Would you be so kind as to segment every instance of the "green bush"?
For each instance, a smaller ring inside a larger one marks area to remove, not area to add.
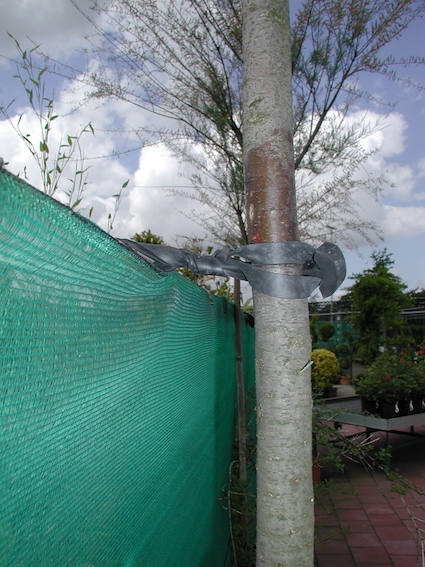
[[[424,350],[420,349],[411,357],[408,353],[402,352],[399,354],[387,351],[375,359],[368,369],[365,375],[359,375],[355,381],[355,388],[358,395],[371,400],[384,400],[388,401],[401,400],[408,400],[416,396],[421,396],[425,395],[425,367]]]
[[[345,343],[341,343],[334,348],[333,347],[333,352],[336,354],[341,370],[345,372],[348,371],[351,365],[351,348],[349,344]]]
[[[332,338],[335,334],[335,328],[333,324],[329,322],[327,322],[322,324],[319,328],[319,333],[320,337],[323,342],[326,342]]]
[[[316,329],[317,316],[316,315],[312,315],[309,322],[310,332],[313,347],[314,349],[316,345],[319,337],[317,332]]]
[[[311,376],[312,378],[312,388],[314,392],[323,392],[325,388],[330,387],[335,383],[339,383],[341,372],[337,357],[334,353],[326,349],[316,349],[312,351],[312,358],[313,364]]]

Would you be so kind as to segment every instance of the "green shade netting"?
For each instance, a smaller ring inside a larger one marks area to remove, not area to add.
[[[221,502],[232,456],[235,402],[235,363],[233,306],[212,296],[177,274],[165,276],[155,271],[90,222],[1,169],[0,174],[0,278],[1,470],[0,565],[10,567],[131,567],[216,567],[228,564],[229,517]],[[244,343],[253,349],[253,329],[244,323]],[[253,376],[251,351],[248,375]]]

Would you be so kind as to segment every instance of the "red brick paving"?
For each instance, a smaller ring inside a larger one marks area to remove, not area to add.
[[[316,567],[422,567],[416,531],[412,521],[399,494],[390,491],[391,485],[382,471],[367,472],[361,465],[348,463],[345,474],[332,480],[329,489],[320,490],[316,504],[316,530],[315,563]],[[409,438],[390,434],[390,443],[394,446],[392,466],[404,476],[425,491],[425,439],[419,440],[413,447],[405,443]],[[410,492],[403,497],[407,505],[423,504],[422,517],[425,517],[425,496],[414,492]],[[425,427],[414,427],[417,432],[425,435]],[[347,427],[347,433],[352,432],[352,428]]]

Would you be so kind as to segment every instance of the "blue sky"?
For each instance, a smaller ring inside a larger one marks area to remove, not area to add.
[[[84,152],[91,167],[83,204],[87,212],[93,206],[93,219],[106,229],[108,213],[114,213],[114,196],[125,181],[130,180],[125,190],[112,235],[119,237],[127,237],[148,228],[164,237],[169,244],[175,244],[176,235],[203,235],[204,231],[190,219],[196,203],[176,195],[170,195],[160,187],[185,184],[184,167],[174,159],[163,146],[140,148],[137,140],[121,138],[111,133],[113,125],[137,123],[152,125],[152,117],[142,117],[133,109],[118,101],[105,105],[94,102],[76,112],[69,113],[77,95],[72,90],[73,85],[54,81],[55,107],[61,118],[56,121],[58,130],[72,135],[80,125],[92,122],[96,134],[84,136]],[[380,205],[359,195],[359,205],[365,218],[376,220],[383,229],[384,242],[375,241],[379,248],[385,247],[393,254],[395,272],[412,288],[425,287],[425,133],[425,92],[387,81],[381,77],[371,75],[361,78],[361,84],[371,92],[397,104],[394,111],[385,121],[385,128],[369,142],[379,149],[372,167],[377,174],[385,172],[396,185],[382,196]],[[90,33],[89,25],[68,0],[17,0],[2,7],[0,35],[0,104],[6,104],[18,96],[12,114],[24,113],[23,123],[35,138],[37,123],[27,110],[26,100],[13,77],[15,70],[9,59],[17,56],[12,41],[5,32],[11,32],[23,46],[28,45],[28,37],[43,45],[43,49],[64,61],[70,58],[76,59],[75,50],[84,47],[84,35]],[[14,173],[20,173],[26,164],[31,184],[39,186],[38,171],[29,154],[5,120],[0,120],[0,155],[9,163],[8,168]],[[424,55],[425,22],[421,20],[414,23],[403,39],[393,43],[388,51],[396,56]],[[369,257],[373,249],[360,241],[358,252],[345,251],[349,275],[361,271],[370,265]],[[123,146],[136,148],[130,155],[120,158],[89,159],[110,155]],[[425,84],[425,67],[402,72],[414,80]],[[358,113],[383,114],[383,108],[369,106],[357,109]],[[82,8],[87,8],[90,0],[77,0]]]
[[[396,104],[394,112],[387,120],[388,124],[396,122],[396,116],[400,116],[405,124],[401,131],[399,141],[401,146],[386,164],[396,186],[394,190],[383,195],[382,201],[383,207],[394,207],[394,211],[383,223],[385,240],[379,244],[380,249],[385,246],[393,255],[395,262],[394,271],[412,288],[420,287],[425,288],[425,218],[424,214],[425,200],[425,91],[420,91],[397,84],[375,76],[364,76],[361,81],[367,89]],[[408,57],[412,55],[425,56],[425,24],[424,20],[418,20],[411,25],[409,32],[386,49],[386,54],[398,57]],[[362,257],[351,252],[345,253],[350,273],[357,273],[371,265],[370,256],[372,249],[366,247],[360,250]],[[425,84],[425,67],[412,67],[408,72],[402,71],[414,81]]]

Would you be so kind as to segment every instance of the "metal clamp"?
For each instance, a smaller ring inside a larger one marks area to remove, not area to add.
[[[220,249],[207,256],[200,256],[189,250],[160,245],[140,243],[125,239],[117,239],[120,243],[156,268],[164,272],[169,272],[179,268],[186,267],[196,274],[225,276],[248,281],[254,289],[266,295],[290,299],[309,297],[315,289],[319,288],[323,297],[327,297],[333,294],[345,279],[346,273],[346,265],[344,257],[339,247],[331,243],[324,243],[317,249],[306,243],[296,241],[250,244],[234,250],[227,248]],[[288,275],[272,272],[262,266],[297,264],[302,266],[303,275]]]

